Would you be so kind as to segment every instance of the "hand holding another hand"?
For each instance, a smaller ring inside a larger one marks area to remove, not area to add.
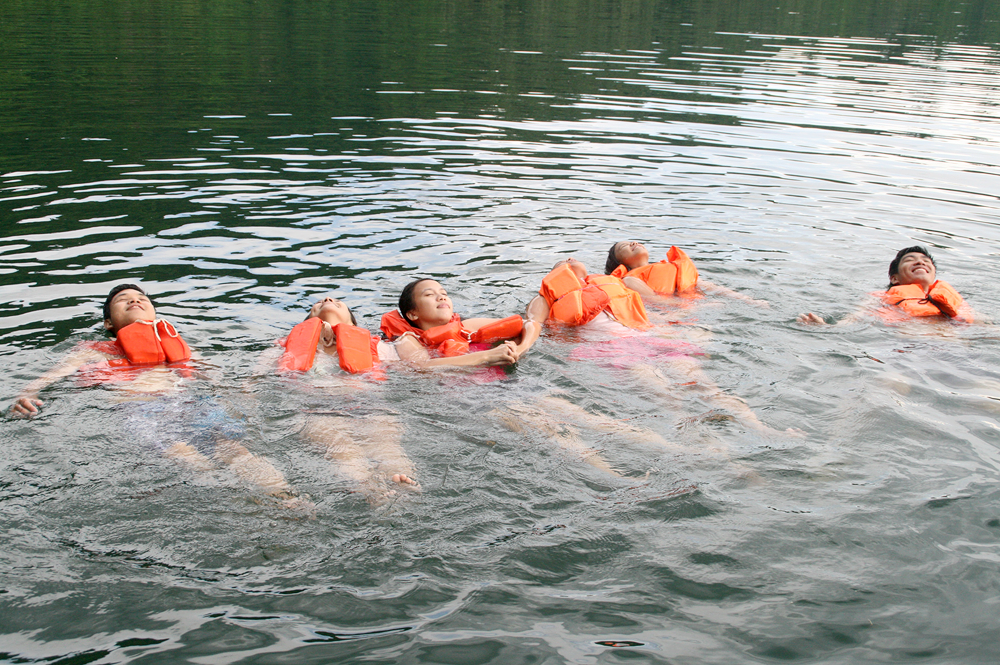
[[[507,365],[514,364],[518,359],[518,355],[516,345],[511,341],[507,341],[502,344],[488,351],[487,365]]]

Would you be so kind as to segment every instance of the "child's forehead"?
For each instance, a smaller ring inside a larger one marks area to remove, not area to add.
[[[117,300],[123,297],[128,297],[132,295],[132,294],[136,294],[144,298],[149,298],[145,294],[137,290],[133,289],[125,289],[114,295],[113,300]]]

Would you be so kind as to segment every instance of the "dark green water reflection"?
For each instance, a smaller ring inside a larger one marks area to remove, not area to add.
[[[0,75],[0,114],[6,159],[28,159],[39,150],[72,151],[74,147],[49,143],[64,136],[72,141],[96,132],[130,143],[131,150],[177,145],[175,133],[208,114],[239,114],[255,117],[285,112],[312,123],[332,116],[429,117],[444,111],[468,115],[489,112],[505,118],[549,120],[568,117],[558,103],[524,95],[535,91],[561,99],[602,92],[607,84],[584,69],[568,68],[565,60],[591,52],[654,51],[661,64],[693,47],[741,55],[757,46],[746,33],[797,37],[883,40],[872,55],[891,59],[912,43],[936,46],[949,44],[990,45],[1000,42],[1000,9],[987,1],[777,2],[382,2],[83,2],[45,3],[11,0],[0,7],[0,44],[5,64]],[[673,63],[697,72],[699,63]]]

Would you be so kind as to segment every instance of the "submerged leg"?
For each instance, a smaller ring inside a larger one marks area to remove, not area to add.
[[[623,421],[590,412],[566,400],[554,397],[543,397],[533,404],[510,404],[503,410],[496,410],[492,413],[506,428],[516,432],[538,431],[552,439],[562,448],[573,454],[592,466],[615,476],[622,475],[604,457],[599,450],[586,445],[580,436],[578,428],[588,429],[646,445],[652,444],[668,448],[674,447],[659,435],[651,430],[634,426]]]
[[[217,439],[213,457],[220,462],[226,464],[238,478],[251,485],[258,487],[266,494],[279,500],[284,507],[310,511],[316,507],[306,499],[299,497],[292,486],[288,483],[283,474],[265,458],[252,454],[244,445],[229,439]]]
[[[779,431],[764,424],[746,402],[740,398],[722,391],[701,368],[701,363],[697,359],[685,356],[679,356],[659,361],[661,367],[639,364],[630,367],[631,372],[644,388],[651,392],[659,399],[666,401],[677,402],[688,396],[696,398],[706,403],[713,408],[727,412],[747,426],[762,432],[771,433],[798,434],[797,430],[790,428],[784,432]],[[720,414],[713,414],[717,419]]]
[[[381,504],[394,494],[397,488],[419,489],[419,484],[413,479],[414,467],[401,445],[402,432],[396,420],[390,416],[373,416],[352,418],[343,416],[323,415],[309,418],[302,432],[304,437],[323,451],[325,458],[333,462],[338,473],[349,479],[364,495],[371,504]]]
[[[510,411],[495,410],[491,413],[505,428],[517,433],[525,433],[533,429],[541,432],[557,443],[564,450],[572,454],[588,464],[600,470],[615,476],[622,475],[608,463],[597,449],[586,446],[576,433],[564,426],[559,426],[546,421],[545,414],[540,412],[536,413],[529,412],[528,408],[523,406],[512,406]]]
[[[654,445],[670,449],[680,449],[677,445],[668,441],[652,430],[634,425],[626,421],[590,412],[576,404],[557,397],[546,397],[539,400],[539,406],[548,413],[554,413],[569,422],[580,423],[589,429],[620,437],[641,445]]]
[[[170,446],[164,450],[164,456],[187,466],[197,471],[208,471],[214,469],[215,466],[210,459],[200,452],[193,446],[186,442],[180,441]]]

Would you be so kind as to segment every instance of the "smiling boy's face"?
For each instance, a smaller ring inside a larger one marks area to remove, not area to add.
[[[899,285],[916,284],[930,285],[936,280],[936,269],[931,259],[922,253],[910,252],[901,257],[896,274],[890,277],[890,283]]]
[[[139,291],[132,289],[126,289],[117,293],[112,299],[109,306],[110,317],[104,320],[104,327],[114,333],[126,326],[140,320],[153,321],[156,317],[155,309],[149,298]]]

